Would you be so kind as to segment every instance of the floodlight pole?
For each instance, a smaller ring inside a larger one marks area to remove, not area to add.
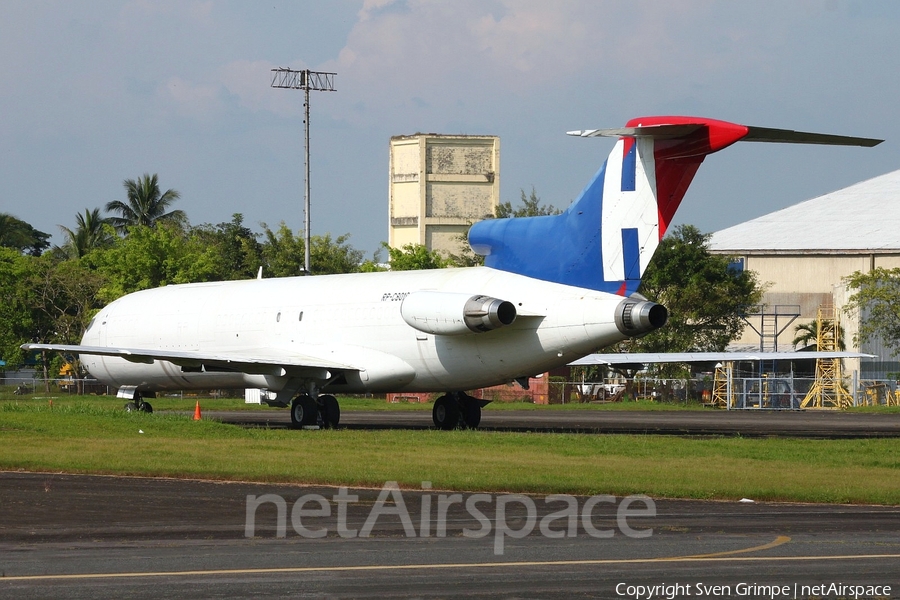
[[[310,246],[311,242],[310,199],[310,136],[309,132],[310,110],[309,90],[326,91],[335,91],[334,84],[335,73],[321,72],[316,72],[308,70],[293,70],[285,68],[272,69],[273,76],[271,84],[272,88],[303,89],[305,95],[304,104],[305,114],[304,118],[305,130],[305,213],[304,221],[305,235],[305,249],[304,266],[306,275],[310,274]]]

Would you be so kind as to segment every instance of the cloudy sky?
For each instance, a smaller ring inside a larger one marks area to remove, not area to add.
[[[900,167],[900,2],[867,0],[730,1],[362,0],[301,1],[1,0],[0,9],[0,208],[59,238],[58,224],[73,227],[76,213],[124,197],[122,180],[158,172],[161,186],[182,192],[179,204],[194,224],[227,222],[238,211],[252,228],[284,221],[295,230],[302,229],[303,165],[302,91],[270,88],[270,71],[275,66],[336,72],[336,92],[312,92],[312,234],[351,234],[351,244],[371,254],[387,236],[388,141],[392,135],[428,132],[501,136],[501,197],[513,201],[533,186],[544,202],[565,208],[602,163],[613,141],[568,138],[566,130],[620,126],[631,117],[654,114],[700,115],[752,125],[885,138],[876,149],[740,144],[707,158],[675,221],[714,231]]]

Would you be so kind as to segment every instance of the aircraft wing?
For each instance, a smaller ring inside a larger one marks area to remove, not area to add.
[[[637,364],[672,363],[730,362],[823,359],[846,358],[874,358],[875,355],[857,352],[689,352],[687,353],[633,353],[591,354],[570,363],[571,366]]]
[[[26,351],[42,350],[92,355],[119,357],[132,362],[150,364],[157,360],[164,360],[183,367],[209,367],[253,374],[286,375],[314,375],[310,371],[333,370],[361,370],[360,367],[325,358],[321,355],[330,353],[330,349],[310,346],[304,347],[305,353],[267,348],[253,349],[243,349],[239,352],[222,352],[208,353],[192,351],[171,351],[167,350],[75,345],[45,344],[26,344],[21,347]]]

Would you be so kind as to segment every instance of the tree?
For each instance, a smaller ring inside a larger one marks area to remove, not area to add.
[[[859,331],[854,340],[856,344],[881,338],[887,347],[892,348],[892,356],[900,355],[900,268],[887,269],[879,267],[867,273],[857,271],[843,279],[849,289],[856,291],[850,296],[845,312],[860,315]]]
[[[262,255],[265,263],[264,275],[271,277],[293,276],[302,274],[304,269],[305,245],[302,235],[295,235],[283,221],[277,231],[273,231],[263,222],[265,240],[262,245]],[[333,240],[329,233],[322,236],[311,236],[310,253],[310,269],[314,275],[358,272],[364,256],[363,252],[352,247],[348,242],[350,234],[342,235]]]
[[[77,260],[58,260],[49,253],[32,261],[33,267],[26,282],[32,312],[30,340],[43,343],[79,344],[91,317],[102,307],[98,300],[98,293],[103,283],[103,276],[90,270]],[[46,391],[49,391],[49,359],[45,350],[41,355]],[[71,363],[78,365],[74,358],[70,358]]]
[[[390,247],[385,242],[382,246],[388,250],[390,265],[392,271],[417,270],[441,268],[447,266],[447,261],[441,256],[439,252],[428,250],[427,247],[421,244],[406,244],[400,249]]]
[[[669,321],[664,327],[641,338],[629,340],[625,345],[630,351],[655,352],[722,351],[728,344],[739,336],[744,328],[743,314],[752,306],[759,303],[762,296],[762,289],[751,271],[736,272],[730,268],[730,257],[710,253],[708,247],[710,234],[703,234],[694,226],[683,224],[662,240],[643,277],[639,292],[649,299],[664,305],[669,309]]]
[[[508,201],[499,203],[495,212],[496,218],[525,217],[552,215],[560,214],[563,210],[555,208],[553,205],[542,205],[533,186],[530,195],[526,196],[524,189],[520,189],[521,195],[521,206],[515,209],[512,208],[512,203]]]
[[[89,269],[79,261],[58,259],[49,253],[39,257],[23,256],[13,249],[0,249],[0,293],[4,297],[0,307],[0,357],[11,363],[21,363],[25,357],[19,346],[27,342],[62,343],[79,343],[89,320],[100,306],[97,293],[102,283],[102,277]],[[42,359],[46,379],[48,362],[45,353]]]
[[[264,263],[264,277],[284,277],[301,275],[305,267],[305,256],[303,235],[295,236],[289,227],[282,221],[276,231],[271,230],[266,223],[262,223],[264,239],[262,246],[262,252]]]
[[[36,257],[22,255],[18,249],[0,247],[0,294],[3,298],[0,302],[0,358],[11,364],[20,364],[25,356],[18,346],[31,340],[32,336],[32,299],[27,281]]]
[[[363,260],[364,253],[352,247],[348,242],[350,234],[346,233],[333,240],[330,234],[311,236],[310,245],[310,267],[313,275],[326,274],[351,273],[358,272],[360,264]]]
[[[33,256],[40,256],[42,252],[50,246],[49,240],[50,234],[39,231],[29,224],[7,213],[0,213],[0,247],[12,248],[22,253],[26,253]]]
[[[795,336],[791,343],[795,347],[799,346],[806,347],[818,343],[819,333],[818,320],[798,324],[795,328]],[[837,335],[838,350],[843,352],[846,348],[844,340],[843,327],[839,325],[839,329]],[[824,321],[830,324],[830,320]]]
[[[218,256],[217,261],[219,268],[217,279],[228,280],[252,278],[257,275],[259,267],[263,265],[262,247],[257,238],[260,236],[243,225],[243,215],[239,213],[234,213],[231,222],[221,223],[214,227],[208,224],[192,228],[191,234],[197,237],[200,244],[209,246]]]
[[[127,202],[117,201],[110,201],[104,209],[109,212],[117,212],[120,216],[109,217],[108,221],[122,233],[130,226],[142,225],[148,227],[153,227],[159,222],[164,222],[182,224],[186,223],[186,214],[180,210],[166,211],[174,201],[180,198],[180,193],[172,188],[161,193],[159,188],[157,174],[145,174],[137,180],[126,179],[123,183],[127,193]]]
[[[76,214],[76,227],[75,231],[63,226],[59,226],[65,238],[63,245],[54,248],[65,257],[73,259],[81,258],[91,251],[98,248],[107,248],[113,245],[115,237],[114,231],[108,221],[100,216],[100,209],[96,208],[92,210],[86,209],[84,214]]]
[[[105,302],[110,302],[123,295],[140,290],[174,284],[220,280],[220,268],[217,250],[175,224],[161,224],[154,227],[132,226],[127,237],[118,239],[113,247],[92,252],[82,259],[86,265],[103,275],[104,281],[97,295]]]

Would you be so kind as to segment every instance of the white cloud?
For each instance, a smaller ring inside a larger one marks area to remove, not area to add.
[[[359,21],[366,21],[372,18],[373,14],[389,6],[398,4],[398,0],[364,0],[363,5],[358,14]]]
[[[692,20],[701,20],[708,3],[675,3],[658,4],[558,2],[501,0],[487,3],[477,0],[462,0],[451,2],[366,0],[344,48],[326,68],[338,71],[339,77],[364,90],[367,101],[396,102],[398,97],[420,94],[423,88],[438,96],[469,97],[476,90],[504,91],[519,94],[593,78],[606,78],[613,81],[665,73],[668,77],[697,68],[705,45],[684,45],[678,38]],[[703,65],[708,68],[721,69],[735,66],[732,52],[719,53]],[[726,37],[741,37],[741,31],[725,32]],[[472,83],[460,87],[461,80]]]

